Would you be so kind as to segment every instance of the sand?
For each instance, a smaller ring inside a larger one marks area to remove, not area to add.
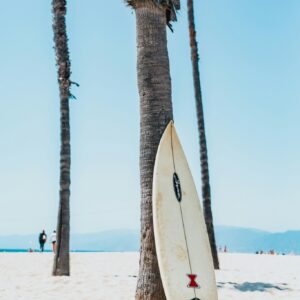
[[[0,253],[0,299],[11,300],[46,300],[50,299],[79,300],[126,300],[134,298],[138,267],[138,253],[71,253],[71,277],[52,277],[51,272],[53,257],[53,253]],[[220,259],[222,270],[216,272],[219,296],[219,300],[282,300],[300,300],[300,256],[281,256],[242,254],[228,254],[220,254]]]

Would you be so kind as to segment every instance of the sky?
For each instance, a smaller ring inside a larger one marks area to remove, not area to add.
[[[215,225],[227,225],[258,228],[271,231],[300,230],[300,191],[299,186],[300,164],[300,141],[299,137],[300,93],[299,87],[300,69],[300,2],[296,0],[219,0],[213,1],[195,0],[195,17],[200,56],[200,69],[208,148],[212,195],[212,205]],[[67,25],[73,80],[81,85],[71,91],[78,98],[70,102],[72,163],[71,168],[71,232],[82,233],[119,229],[138,229],[140,214],[139,165],[139,100],[137,88],[136,63],[135,13],[121,1],[75,0],[68,2]],[[38,233],[42,228],[49,232],[55,229],[58,209],[60,136],[59,129],[59,100],[52,28],[51,1],[30,0],[26,1],[2,1],[0,13],[0,215],[0,235]],[[186,2],[182,0],[182,8],[174,25],[174,33],[168,32],[168,37],[175,125],[184,148],[198,191],[201,192],[199,151],[187,24]]]

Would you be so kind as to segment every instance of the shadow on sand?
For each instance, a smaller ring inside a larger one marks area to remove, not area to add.
[[[259,282],[246,282],[239,284],[241,283],[230,282],[224,283],[226,282],[219,282],[217,286],[220,288],[223,288],[225,284],[226,285],[228,284],[233,286],[236,289],[242,292],[255,292],[257,291],[262,292],[273,289],[279,290],[281,291],[288,290],[290,289],[286,287],[287,285],[286,283],[274,284]]]

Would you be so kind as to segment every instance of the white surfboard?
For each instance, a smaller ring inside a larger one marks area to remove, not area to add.
[[[165,293],[168,300],[218,300],[215,276],[211,252],[206,227],[195,185],[186,159],[181,145],[175,130],[173,122],[170,122],[165,131],[161,139],[156,157],[153,181],[153,218],[156,248],[160,272]]]

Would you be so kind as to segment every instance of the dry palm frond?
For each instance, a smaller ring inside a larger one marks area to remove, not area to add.
[[[176,11],[180,9],[180,0],[124,0],[128,3],[127,4],[135,8],[143,3],[150,3],[160,6],[164,7],[166,10],[166,22],[169,28],[173,31],[172,28],[171,22],[177,20],[176,15]]]

